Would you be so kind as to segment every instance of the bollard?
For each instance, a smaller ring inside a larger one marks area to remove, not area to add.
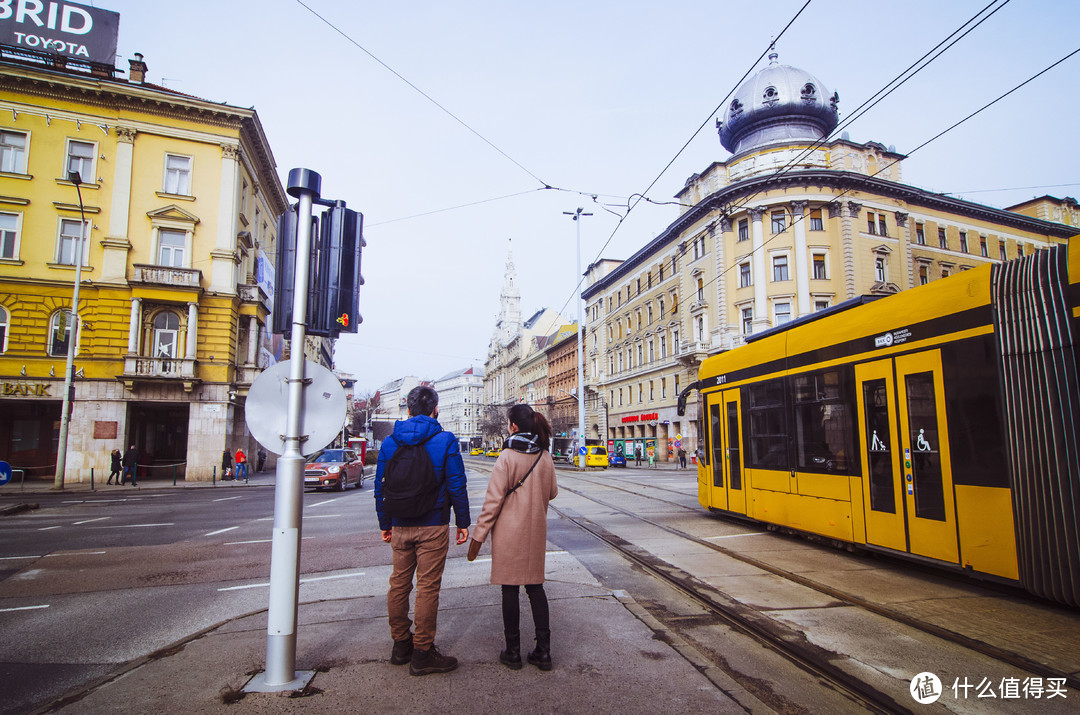
[[[95,468],[91,467],[90,476],[90,483],[91,491],[94,491],[95,487],[94,486],[94,469]]]
[[[173,468],[173,486],[176,486],[176,482],[177,474],[176,466],[174,463]]]
[[[216,465],[215,465],[212,470],[212,485],[216,487]]]

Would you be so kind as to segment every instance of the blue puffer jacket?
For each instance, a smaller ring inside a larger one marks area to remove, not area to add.
[[[451,432],[443,431],[437,420],[427,416],[418,416],[396,422],[392,435],[385,439],[380,449],[374,486],[374,496],[380,529],[385,531],[395,526],[427,526],[450,525],[450,509],[453,505],[457,528],[467,528],[471,525],[466,476],[457,438]],[[430,457],[438,479],[444,484],[437,505],[430,511],[420,517],[391,519],[383,510],[382,481],[386,465],[400,444],[418,444],[426,440],[425,447]]]

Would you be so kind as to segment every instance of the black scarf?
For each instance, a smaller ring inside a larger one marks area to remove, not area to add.
[[[522,453],[531,454],[535,454],[541,451],[539,444],[539,435],[532,433],[518,432],[513,434],[504,441],[504,449],[508,448]]]

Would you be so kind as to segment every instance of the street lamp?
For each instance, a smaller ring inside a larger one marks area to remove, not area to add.
[[[577,454],[581,454],[582,449],[585,445],[584,383],[584,368],[583,332],[584,316],[581,285],[582,281],[580,238],[580,219],[584,216],[589,216],[593,214],[583,212],[583,208],[579,207],[575,212],[562,212],[566,215],[571,216],[576,225],[577,247],[576,253],[577,265],[578,309],[578,343],[577,347],[578,355],[578,411],[579,415]],[[585,467],[584,457],[581,461],[581,469]]]
[[[65,372],[65,380],[62,401],[62,409],[56,468],[53,488],[61,491],[64,487],[67,451],[67,443],[70,421],[69,414],[74,397],[74,355],[79,323],[78,312],[78,305],[81,280],[82,256],[86,230],[85,212],[80,188],[82,181],[79,171],[69,171],[68,175],[69,181],[75,185],[78,197],[81,221],[80,236],[75,248],[75,265],[76,269],[71,312],[72,318],[68,338]]]

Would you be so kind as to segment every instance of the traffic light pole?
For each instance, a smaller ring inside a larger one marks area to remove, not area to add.
[[[305,357],[304,352],[311,250],[312,208],[321,191],[321,175],[307,169],[292,169],[289,174],[287,192],[300,200],[296,244],[288,400],[285,441],[285,451],[277,460],[266,657],[266,668],[244,688],[250,692],[270,692],[303,689],[314,675],[314,671],[296,672],[296,630],[298,607],[304,457],[301,451],[303,394],[305,382]]]

